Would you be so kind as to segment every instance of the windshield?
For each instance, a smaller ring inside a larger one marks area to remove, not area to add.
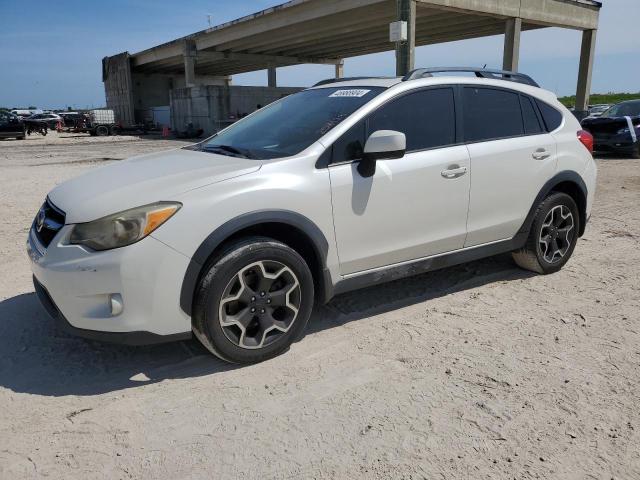
[[[629,116],[640,116],[640,101],[635,101],[631,102],[626,102],[615,105],[603,113],[601,117],[607,118],[611,118]]]
[[[262,160],[291,156],[303,151],[361,107],[386,89],[377,87],[350,88],[349,87],[306,90],[287,97],[258,111],[251,116],[241,120],[200,145],[201,150],[225,155]]]

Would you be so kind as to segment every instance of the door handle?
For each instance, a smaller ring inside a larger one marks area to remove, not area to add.
[[[455,179],[460,177],[466,174],[468,170],[467,167],[462,167],[454,166],[454,168],[452,168],[445,170],[441,172],[442,177],[446,178],[447,179]]]
[[[542,148],[541,148],[532,153],[532,157],[537,160],[544,160],[550,157],[551,155],[546,149]]]

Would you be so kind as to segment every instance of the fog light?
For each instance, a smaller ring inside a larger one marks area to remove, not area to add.
[[[119,294],[111,294],[110,297],[111,315],[115,317],[122,313],[124,308],[122,296]]]

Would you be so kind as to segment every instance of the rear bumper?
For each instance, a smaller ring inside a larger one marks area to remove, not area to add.
[[[33,275],[33,282],[36,294],[41,304],[48,314],[57,324],[60,329],[72,335],[92,340],[110,343],[133,346],[153,345],[177,341],[188,340],[192,338],[191,332],[171,335],[160,335],[150,332],[143,331],[129,332],[108,332],[89,330],[78,328],[71,325],[58,308],[45,287]]]
[[[595,137],[594,147],[596,151],[612,152],[610,151],[629,153],[633,152],[638,146],[639,142],[634,143],[629,134],[608,137],[610,138],[601,138]]]

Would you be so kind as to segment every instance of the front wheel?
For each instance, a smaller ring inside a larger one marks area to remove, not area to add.
[[[220,256],[210,262],[199,284],[194,304],[193,329],[195,335],[207,349],[222,359],[233,363],[248,364],[261,362],[279,355],[288,349],[292,343],[302,335],[311,314],[314,302],[314,285],[310,269],[302,257],[294,250],[282,243],[265,237],[253,237],[230,245]]]
[[[578,208],[572,197],[563,193],[554,193],[549,196],[539,205],[525,246],[512,254],[515,261],[521,268],[542,274],[550,274],[559,271],[568,261],[572,255],[578,240],[580,228]]]

